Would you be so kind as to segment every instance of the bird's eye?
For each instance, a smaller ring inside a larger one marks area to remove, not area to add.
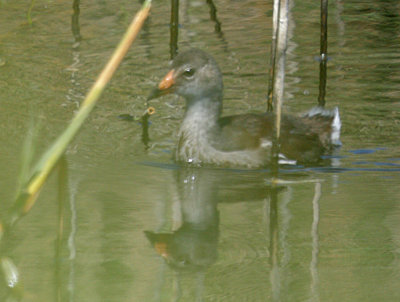
[[[183,73],[183,76],[187,78],[191,78],[194,74],[195,73],[195,69],[191,68],[186,68]]]

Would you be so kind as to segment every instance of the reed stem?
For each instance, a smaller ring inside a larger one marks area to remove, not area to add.
[[[320,46],[320,67],[319,84],[319,88],[318,105],[324,108],[325,104],[326,87],[327,79],[327,62],[328,58],[327,49],[327,38],[328,34],[327,31],[328,23],[327,25],[328,11],[328,0],[321,0],[321,23]]]
[[[267,99],[267,112],[273,112],[273,102],[274,88],[276,61],[277,42],[277,38],[279,29],[279,25],[278,21],[280,18],[280,0],[274,0],[273,13],[273,27],[271,45],[270,63],[269,76],[268,86]]]
[[[177,54],[178,52],[178,43],[179,23],[179,0],[171,0],[171,9],[170,30],[170,56],[172,60]]]
[[[288,29],[289,0],[279,0],[277,5],[279,5],[277,11],[279,11],[276,25],[277,25],[276,49],[272,93],[272,98],[274,102],[275,112],[275,120],[274,127],[273,144],[271,152],[271,166],[273,174],[276,175],[278,171],[278,167],[280,147],[280,139],[281,121],[284,92],[285,70],[286,53]]]

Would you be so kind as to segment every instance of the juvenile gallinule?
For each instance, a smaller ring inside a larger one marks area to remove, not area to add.
[[[153,99],[165,94],[174,93],[185,98],[186,102],[186,111],[179,132],[179,139],[176,150],[176,161],[197,164],[214,164],[226,166],[242,166],[252,168],[265,166],[269,163],[272,141],[274,117],[272,113],[258,114],[245,114],[221,117],[222,110],[223,88],[222,75],[216,62],[209,54],[197,49],[192,49],[176,56],[172,63],[172,67],[156,88],[150,93],[149,99]],[[338,109],[328,110],[316,107],[300,117],[294,116],[282,115],[280,147],[282,161],[296,163],[314,163],[321,160],[321,156],[331,151],[335,145],[339,145],[340,126],[341,126]]]

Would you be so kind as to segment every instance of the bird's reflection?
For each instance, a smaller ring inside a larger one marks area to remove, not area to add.
[[[216,174],[211,171],[206,169],[188,168],[183,168],[176,171],[176,178],[181,216],[182,220],[180,227],[172,233],[157,233],[146,231],[145,234],[158,253],[163,257],[170,266],[178,270],[192,270],[197,271],[205,269],[216,261],[217,257],[217,248],[219,233],[219,215],[217,207],[218,199],[217,195],[218,181]]]
[[[146,236],[155,249],[171,267],[177,270],[185,270],[198,271],[203,270],[213,264],[217,259],[217,248],[219,236],[219,219],[218,202],[230,202],[252,200],[261,200],[267,197],[270,191],[263,183],[262,178],[253,176],[244,180],[239,173],[232,173],[232,171],[212,169],[183,167],[175,172],[181,217],[180,226],[174,231],[170,233],[160,233],[145,231]],[[245,185],[246,180],[252,182],[253,186]]]

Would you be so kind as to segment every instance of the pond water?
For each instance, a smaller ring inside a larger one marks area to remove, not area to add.
[[[156,112],[150,120],[148,149],[143,145],[141,123],[118,120],[118,115],[127,113],[139,118],[146,108],[146,97],[168,69],[170,4],[166,1],[154,1],[150,17],[86,124],[69,148],[61,165],[52,175],[31,211],[21,219],[1,243],[2,259],[13,263],[18,271],[18,285],[10,288],[4,280],[0,283],[0,301],[400,301],[400,47],[400,5],[398,1],[349,1],[334,0],[329,3],[329,26],[327,107],[339,106],[343,125],[341,138],[343,145],[329,167],[282,168],[279,185],[272,185],[269,171],[208,168],[180,168],[171,160],[184,103],[172,95],[153,101]],[[22,162],[22,150],[29,133],[33,132],[35,161],[66,126],[140,6],[140,1],[83,1],[80,6],[79,27],[71,27],[72,3],[64,1],[34,0],[28,22],[29,2],[1,0],[0,5],[0,167],[0,212],[3,219],[14,199]],[[210,18],[210,1],[180,1],[179,50],[195,47],[209,51],[219,63],[224,75],[225,95],[224,114],[265,111],[266,105],[273,1],[249,0],[216,0],[217,19]],[[286,70],[284,112],[296,114],[314,106],[318,98],[319,1],[292,1]]]

